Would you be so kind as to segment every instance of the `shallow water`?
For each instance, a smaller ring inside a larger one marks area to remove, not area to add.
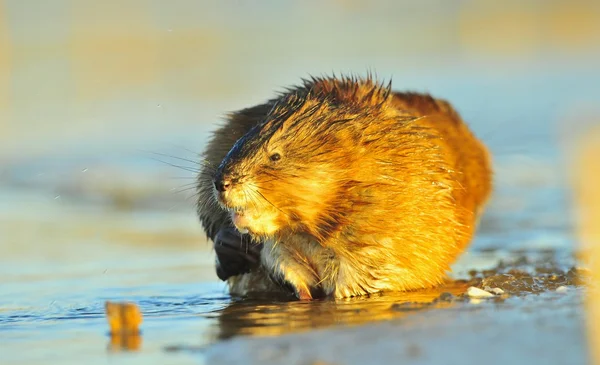
[[[409,337],[419,351],[411,347],[402,356],[409,358],[416,353],[437,357],[437,347],[430,348],[428,326],[435,327],[431,331],[463,331],[467,339],[485,328],[496,328],[497,341],[508,347],[519,345],[523,338],[512,335],[513,326],[525,318],[533,323],[528,336],[537,336],[537,345],[559,342],[568,350],[573,364],[586,362],[583,328],[582,291],[567,271],[580,264],[575,258],[570,222],[563,217],[567,209],[564,190],[551,171],[539,182],[525,170],[510,166],[507,158],[505,169],[512,169],[512,184],[499,185],[497,198],[482,222],[480,232],[472,248],[454,267],[454,278],[467,280],[429,291],[343,300],[306,303],[273,298],[239,300],[228,296],[223,284],[218,282],[213,271],[213,255],[202,234],[189,201],[176,194],[165,194],[168,198],[153,200],[143,194],[126,204],[100,189],[92,202],[64,186],[57,195],[42,189],[7,187],[1,191],[0,221],[2,236],[0,319],[0,350],[13,363],[81,363],[125,362],[130,363],[194,363],[270,362],[303,363],[305,356],[295,346],[295,341],[321,341],[300,346],[318,359],[333,361],[329,337],[341,333],[354,333],[357,337],[352,339],[365,353],[381,351],[376,347],[364,346],[364,333],[389,331],[389,336]],[[138,303],[144,315],[141,339],[132,353],[111,345],[104,313],[105,300],[124,300]],[[469,285],[502,287],[508,295],[491,300],[470,300],[463,295]],[[291,340],[271,357],[256,351],[251,343],[238,342],[239,336],[268,336],[256,344],[261,349]],[[297,337],[316,328],[331,329],[332,333],[318,331],[307,338],[271,337],[286,334]],[[348,351],[344,350],[343,363],[361,363]],[[452,299],[437,300],[443,292],[453,293]],[[548,328],[560,328],[561,332],[546,336]],[[379,321],[385,326],[378,330],[371,323]],[[566,292],[556,293],[558,286],[566,286]],[[456,344],[465,351],[468,341]],[[447,324],[445,312],[454,320]],[[343,330],[347,325],[360,331]],[[138,169],[141,176],[151,170]],[[490,344],[488,352],[499,344]],[[331,346],[342,346],[334,340]],[[542,160],[536,162],[544,170]],[[529,184],[537,187],[532,193]]]

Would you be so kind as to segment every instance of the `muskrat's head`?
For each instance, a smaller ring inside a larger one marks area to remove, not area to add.
[[[356,177],[356,162],[360,157],[364,126],[364,118],[376,118],[382,115],[390,90],[369,80],[341,79],[313,79],[281,96],[263,121],[238,140],[222,162],[214,175],[214,189],[218,202],[226,209],[230,211],[233,224],[242,232],[248,232],[256,237],[271,237],[284,231],[303,232],[322,238],[326,233],[336,229],[344,219],[343,215],[345,198],[341,195],[350,188]]]

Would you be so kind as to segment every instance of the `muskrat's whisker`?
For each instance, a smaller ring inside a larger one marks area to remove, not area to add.
[[[192,187],[183,188],[177,189],[171,189],[171,192],[178,194],[181,193],[188,191],[196,190],[196,187],[194,186]]]
[[[201,159],[197,161],[197,164],[201,165],[205,167],[211,168],[215,172],[218,166],[217,165],[213,165],[209,160],[205,159]]]
[[[215,171],[217,167],[212,164],[209,160],[200,158],[201,159],[195,160],[189,159],[176,156],[156,152],[148,151],[150,153],[157,155],[171,158],[191,163],[196,166],[202,166],[202,167],[211,169],[211,171]]]
[[[199,169],[175,164],[169,162],[154,158],[150,158],[158,162],[163,163],[167,165],[187,171],[195,173],[199,173],[200,171]]]
[[[257,200],[255,195],[256,195],[254,191],[252,190],[251,189],[248,193],[250,199],[247,200],[253,205],[254,209],[259,210],[259,206],[257,204]]]
[[[187,201],[193,198],[196,199],[197,199],[197,198],[199,195],[199,193],[195,193],[185,198],[186,202]]]
[[[193,164],[195,166],[201,166],[208,167],[214,170],[216,169],[208,160],[204,159],[194,160],[180,157],[153,151],[141,150],[145,153],[166,157],[179,160]],[[153,160],[170,165],[175,165],[168,162],[159,159],[153,158]],[[199,172],[199,170],[195,170],[192,172]],[[177,165],[174,167],[179,167],[184,168],[178,165]],[[190,168],[192,167],[187,167]]]
[[[198,165],[202,162],[198,160],[193,160],[176,156],[162,153],[158,152],[150,151],[146,151],[148,152],[155,155],[171,158],[187,162],[189,162],[195,165]]]
[[[246,188],[243,190],[244,202],[246,206],[250,203],[251,203],[251,201],[248,197],[249,193]]]
[[[250,191],[251,199],[252,205],[253,203],[255,209],[260,210],[260,201],[259,201],[261,196],[259,194],[255,189],[251,190]]]
[[[271,179],[266,179],[260,180],[264,183],[266,183],[275,181],[279,180],[277,178],[273,176]],[[265,175],[267,175],[266,173]]]
[[[268,191],[273,191],[273,189],[268,187],[261,187],[261,190]],[[254,185],[252,186],[256,187],[256,185]],[[264,180],[267,181],[271,181],[269,180]]]
[[[255,191],[252,191],[250,195],[251,201],[252,203],[256,209],[260,209],[261,206],[259,196]]]
[[[214,199],[207,198],[203,199],[201,199],[201,195],[199,193],[195,195],[199,198],[196,205],[201,207],[218,206],[218,202],[217,204]]]
[[[185,184],[181,186],[172,188],[169,190],[172,192],[179,193],[192,190],[197,190],[197,184],[195,183],[188,183],[190,184]]]
[[[193,181],[195,182],[190,182],[182,185],[179,187],[183,187],[192,186],[197,187],[197,182]]]
[[[269,200],[257,189],[253,189],[252,191],[257,194],[268,203],[283,214],[287,216],[287,214],[275,205]],[[258,187],[254,184],[250,183],[249,185],[254,187],[256,188]]]
[[[171,143],[168,144],[176,148],[190,153],[196,156],[199,156],[200,154],[201,153],[192,150],[183,146]]]
[[[203,177],[208,177],[210,181],[213,178],[216,171],[216,168],[214,168],[211,166],[204,166],[202,170],[199,172],[198,173],[198,177],[202,176]]]
[[[171,192],[173,194],[180,194],[192,191],[196,191],[193,193],[195,194],[187,195],[185,199],[188,200],[192,198],[196,198],[200,196],[200,192],[195,189],[197,188],[193,187],[187,187],[189,188],[178,189],[176,190],[172,189]]]
[[[261,192],[257,191],[257,192],[262,198],[276,209],[286,216],[287,216],[287,213],[284,212],[275,205],[264,196]]]

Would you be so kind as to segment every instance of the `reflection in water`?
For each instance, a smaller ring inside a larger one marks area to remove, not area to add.
[[[392,319],[409,315],[413,312],[433,308],[450,307],[452,303],[443,299],[464,293],[468,286],[465,282],[457,281],[432,289],[397,294],[375,295],[368,297],[351,298],[334,300],[298,301],[273,300],[267,301],[260,298],[253,298],[234,301],[227,307],[217,313],[218,317],[218,329],[217,340],[223,340],[242,335],[276,336],[280,334],[336,325],[355,325],[367,322]]]
[[[424,310],[448,308],[464,302],[479,303],[481,299],[471,298],[465,293],[470,286],[499,293],[491,300],[499,304],[510,298],[520,297],[559,290],[569,290],[589,283],[589,272],[579,267],[578,262],[573,253],[551,250],[529,251],[518,250],[501,255],[497,252],[491,254],[500,259],[496,266],[469,270],[469,280],[450,280],[439,287],[425,290],[401,293],[389,293],[355,298],[306,301],[291,300],[287,297],[256,297],[233,301],[223,309],[202,315],[211,319],[216,327],[209,341],[216,342],[238,336],[275,336],[283,334],[333,326],[351,326],[370,322],[402,318]]]
[[[111,334],[107,349],[112,352],[125,351],[135,351],[140,350],[142,343],[142,337],[140,333],[124,334],[117,333],[115,334]]]

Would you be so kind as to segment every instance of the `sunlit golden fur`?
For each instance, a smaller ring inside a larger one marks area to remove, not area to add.
[[[448,103],[425,95],[409,93],[395,93],[370,79],[326,78],[312,79],[266,103],[231,115],[226,124],[215,133],[206,150],[206,165],[199,178],[199,215],[208,234],[212,239],[222,225],[231,225],[234,212],[238,212],[237,229],[248,231],[256,240],[265,243],[261,255],[262,269],[229,280],[231,292],[244,294],[253,291],[248,282],[270,281],[266,272],[291,284],[299,298],[309,299],[317,292],[336,297],[347,297],[383,291],[402,291],[435,286],[442,282],[451,265],[473,237],[478,217],[491,191],[491,168],[487,150],[473,135]],[[216,172],[236,181],[226,193],[215,194],[212,180]],[[279,154],[280,159],[272,161],[273,154]]]

